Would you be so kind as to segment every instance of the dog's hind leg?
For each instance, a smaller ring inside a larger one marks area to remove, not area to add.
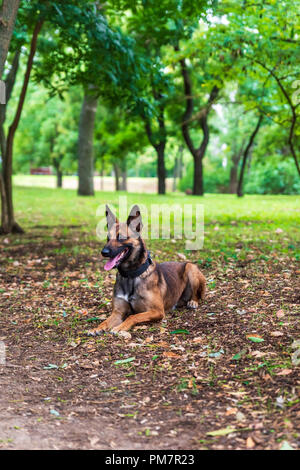
[[[206,282],[205,278],[196,265],[190,263],[186,263],[185,273],[187,277],[187,283],[189,287],[188,291],[189,291],[190,295],[188,300],[187,298],[187,306],[190,308],[197,308],[199,303],[200,299],[203,300],[205,295]]]

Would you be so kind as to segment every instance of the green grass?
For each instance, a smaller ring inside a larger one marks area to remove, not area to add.
[[[163,196],[150,194],[131,193],[127,194],[123,192],[97,192],[95,197],[78,197],[76,191],[53,189],[21,187],[15,187],[14,194],[16,214],[20,222],[27,225],[38,224],[56,225],[63,223],[67,225],[72,224],[95,224],[97,220],[96,213],[97,207],[101,204],[118,204],[119,195],[127,195],[129,205],[136,203],[145,205],[149,208],[151,204],[203,204],[205,213],[205,223],[223,223],[252,221],[275,225],[282,224],[286,227],[299,227],[300,221],[300,196],[274,196],[248,195],[243,198],[238,198],[234,195],[220,195],[210,194],[203,197],[182,195],[176,193]]]
[[[185,204],[203,204],[204,209],[205,233],[203,252],[204,256],[204,262],[209,266],[211,259],[220,254],[226,259],[236,258],[237,243],[242,243],[242,252],[246,255],[251,248],[253,244],[262,248],[262,256],[269,256],[270,252],[277,251],[287,253],[299,260],[297,248],[299,241],[300,211],[300,196],[272,196],[248,195],[242,198],[238,198],[233,195],[221,195],[209,194],[202,197],[185,195],[177,193],[163,196],[150,194],[105,192],[96,192],[95,197],[78,197],[75,190],[28,187],[15,186],[14,191],[14,199],[16,219],[26,231],[26,235],[23,240],[30,239],[32,230],[47,227],[60,230],[62,238],[66,238],[71,226],[77,226],[90,240],[97,240],[96,231],[97,222],[104,217],[104,204],[108,203],[112,206],[118,207],[119,196],[127,196],[128,208],[137,203],[146,207],[150,212],[151,204],[158,204],[179,205],[183,208]],[[153,250],[159,248],[165,251],[185,251],[184,239],[173,246],[169,240],[164,241],[162,247],[161,242],[153,240],[150,245]],[[73,246],[73,250],[79,250],[78,246]],[[100,206],[100,211],[97,217],[97,210]],[[68,250],[62,246],[59,250]],[[172,219],[171,221],[171,237],[172,235]],[[277,233],[279,228],[283,232]]]

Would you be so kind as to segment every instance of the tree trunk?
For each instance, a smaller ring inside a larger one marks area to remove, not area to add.
[[[6,97],[5,104],[0,104],[0,148],[2,161],[4,161],[6,152],[6,138],[4,128],[4,122],[5,124],[7,105],[11,96],[16,79],[17,72],[19,67],[20,49],[15,54],[11,66],[10,70],[5,80],[5,89]],[[1,204],[2,210],[1,225],[0,232],[7,233],[10,231],[9,226],[10,226],[8,216],[7,198],[6,193],[4,181],[2,173],[3,170],[1,168],[0,175],[0,184]]]
[[[5,155],[6,147],[6,140],[4,128],[3,124],[0,124],[0,146],[1,158],[3,159]]]
[[[102,157],[101,164],[100,181],[100,190],[103,191],[104,191],[104,162]]]
[[[199,152],[197,152],[197,153],[194,157],[194,170],[193,191],[193,195],[198,195],[203,196],[204,192],[203,177],[203,158]]]
[[[59,159],[54,159],[53,165],[54,165],[56,173],[56,187],[58,188],[62,188],[63,177],[63,173],[60,167],[60,163]]]
[[[177,184],[178,170],[179,160],[177,156],[175,158],[173,172],[173,181],[172,192],[175,192],[176,190]]]
[[[121,191],[127,191],[127,172],[125,169],[123,172],[122,170],[121,176],[122,180],[121,181]]]
[[[158,186],[158,194],[165,194],[166,192],[166,175],[164,158],[165,148],[165,142],[162,142],[162,143],[158,145],[156,149],[158,158],[157,161],[157,166]]]
[[[234,161],[233,162],[230,171],[229,194],[236,194],[237,190],[238,178],[238,162]]]
[[[78,155],[78,174],[79,178],[78,195],[94,195],[94,156],[93,147],[94,129],[98,98],[92,94],[93,88],[92,84],[85,92],[81,112],[79,126]]]
[[[197,116],[193,117],[194,102],[192,86],[192,83],[187,65],[185,60],[183,57],[180,61],[181,71],[184,87],[184,93],[186,104],[186,108],[182,118],[181,127],[184,140],[194,160],[194,170],[193,193],[195,195],[204,195],[203,172],[203,160],[209,142],[209,138],[208,115],[213,104],[219,93],[219,88],[215,85],[211,91],[207,102],[204,108],[199,112]],[[192,138],[189,125],[191,121],[196,119],[199,121],[202,129],[203,137],[200,147],[196,149]],[[179,51],[179,46],[176,46],[174,50]]]
[[[124,169],[121,174],[122,178],[121,185],[121,190],[123,191],[127,191],[127,171],[128,170]]]
[[[203,138],[200,147],[193,153],[194,161],[194,172],[193,193],[195,195],[199,195],[204,196],[203,169],[203,161],[209,141],[209,129],[207,119],[207,113],[205,112],[203,116],[200,118],[200,122],[203,134]]]
[[[20,50],[18,50],[15,54],[12,62],[10,70],[7,75],[5,79],[5,86],[6,100],[5,104],[0,104],[0,145],[1,155],[4,159],[6,148],[6,138],[4,129],[4,125],[6,116],[7,105],[10,99],[14,86],[19,66]]]
[[[57,188],[62,188],[62,184],[63,174],[61,170],[58,170],[57,173]]]
[[[175,192],[177,188],[177,180],[180,180],[182,177],[183,156],[183,149],[184,149],[183,145],[180,145],[178,149],[178,153],[175,159],[174,167],[173,182],[173,192]]]
[[[2,173],[0,173],[0,185],[1,205],[2,210],[1,213],[1,223],[0,234],[3,233],[8,233],[9,231],[8,227],[9,227],[8,213],[7,208],[7,201],[5,187],[3,179]]]
[[[250,137],[249,141],[246,147],[244,152],[243,157],[242,165],[239,178],[237,190],[237,196],[242,198],[243,194],[243,181],[247,160],[249,153],[250,150],[254,142],[256,136],[258,132],[263,120],[263,116],[261,115],[260,115],[256,126],[253,132]]]
[[[178,171],[177,175],[179,179],[181,179],[183,175],[183,154],[184,146],[182,145],[180,145],[179,150],[179,156],[178,167]]]
[[[164,120],[163,113],[163,108],[161,114],[158,120],[160,130],[159,135],[159,141],[157,142],[151,127],[151,125],[148,119],[144,118],[145,125],[145,129],[150,143],[156,151],[157,157],[157,167],[158,189],[158,194],[165,194],[166,190],[166,185],[165,178],[166,180],[165,159],[166,133]]]
[[[230,170],[230,174],[229,187],[228,188],[229,194],[236,194],[237,192],[238,180],[238,168],[243,152],[243,151],[246,141],[244,137],[241,144],[239,148],[238,149],[238,144],[234,139],[233,141],[232,146],[231,165]],[[236,126],[238,126],[238,121],[236,121]]]
[[[166,186],[165,153],[165,149],[167,141],[167,132],[166,130],[164,112],[165,106],[163,102],[163,96],[155,91],[154,86],[153,87],[153,95],[155,99],[159,104],[159,113],[157,117],[158,131],[153,131],[149,117],[143,116],[145,127],[146,132],[149,141],[155,150],[157,155],[157,167],[158,189],[158,194],[165,194],[166,190]]]
[[[28,86],[33,63],[34,56],[36,51],[38,36],[43,24],[42,20],[36,24],[32,37],[31,42],[30,50],[28,58],[22,87],[14,119],[9,129],[3,161],[2,176],[2,180],[5,193],[5,198],[2,197],[2,221],[5,221],[5,225],[2,225],[2,233],[11,233],[9,232],[23,233],[23,231],[14,219],[14,215],[12,191],[12,174],[13,152],[13,148],[14,138],[21,116]]]
[[[117,163],[119,173],[119,177],[120,181],[119,186],[119,190],[123,191],[127,191],[127,169],[126,160],[125,158],[123,159],[119,159],[119,166]]]
[[[17,72],[19,65],[20,51],[16,51],[10,70],[5,81],[6,100],[5,104],[0,104],[0,148],[2,161],[4,160],[6,151],[6,138],[4,128],[4,124],[6,116],[7,103],[10,99],[13,88],[15,83]],[[5,232],[9,231],[9,226],[7,206],[7,199],[6,195],[5,186],[1,168],[0,173],[0,191],[2,212],[0,232]]]
[[[9,48],[11,38],[14,27],[17,14],[19,6],[20,0],[3,0],[2,5],[0,9],[0,80],[2,77],[6,60]]]
[[[115,180],[115,191],[119,191],[120,189],[120,183],[119,178],[120,180],[120,170],[118,165],[116,164],[118,163],[113,163],[114,172]]]
[[[230,171],[229,194],[235,194],[237,193],[238,179],[238,166],[243,152],[244,142],[243,140],[243,142],[238,153],[233,154],[231,159],[232,163]]]
[[[298,174],[299,178],[300,176],[300,167],[297,156],[293,141],[294,131],[296,126],[297,116],[295,109],[295,106],[293,106],[292,109],[292,123],[290,129],[288,141],[289,146],[295,163]]]

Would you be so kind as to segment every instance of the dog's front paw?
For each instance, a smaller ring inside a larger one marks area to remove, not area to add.
[[[108,328],[107,320],[104,321],[98,325],[99,326],[95,328],[87,331],[86,334],[89,336],[95,336],[103,334]]]
[[[89,336],[97,336],[102,334],[106,332],[107,328],[107,327],[106,323],[105,325],[101,325],[96,328],[89,330],[85,333]]]
[[[111,332],[114,333],[118,333],[122,331],[123,332],[127,332],[132,326],[131,322],[127,320],[126,320],[119,325],[111,329]]]
[[[101,330],[95,329],[91,329],[93,330],[89,330],[84,333],[88,336],[94,336],[92,337],[98,336],[104,333],[105,332],[102,328]]]
[[[198,307],[198,302],[193,300],[191,300],[187,303],[187,307],[191,309],[197,309]]]

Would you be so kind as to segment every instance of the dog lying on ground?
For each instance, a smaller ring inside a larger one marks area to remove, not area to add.
[[[205,278],[196,265],[190,262],[169,262],[157,263],[151,258],[144,241],[141,237],[142,223],[140,209],[136,204],[130,212],[126,223],[121,223],[106,205],[106,213],[108,232],[107,242],[100,254],[109,259],[104,267],[107,271],[117,267],[118,271],[113,293],[112,314],[96,328],[87,333],[93,336],[99,334],[104,330],[111,330],[112,332],[127,331],[136,324],[162,320],[165,316],[174,306],[178,307],[185,306],[189,308],[197,308],[200,299],[204,299],[206,282]]]

